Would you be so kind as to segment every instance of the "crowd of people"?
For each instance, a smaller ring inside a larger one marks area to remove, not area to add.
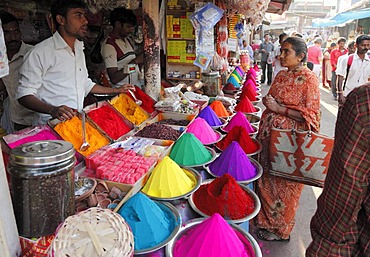
[[[261,209],[254,221],[259,239],[267,241],[289,242],[291,232],[295,223],[295,217],[303,184],[275,176],[270,174],[269,145],[272,128],[289,129],[294,128],[319,132],[321,115],[320,106],[320,80],[325,88],[330,82],[333,95],[338,100],[339,112],[335,132],[335,143],[323,192],[318,201],[318,209],[311,222],[312,242],[306,252],[306,256],[370,256],[370,164],[369,149],[370,127],[369,117],[370,103],[369,99],[370,85],[370,65],[368,53],[370,49],[370,35],[359,35],[353,43],[346,44],[345,38],[339,38],[337,42],[330,45],[323,53],[321,47],[322,39],[317,36],[309,47],[299,35],[286,38],[286,33],[280,35],[282,39],[277,54],[275,51],[275,68],[277,64],[285,69],[278,71],[272,82],[267,95],[262,98],[266,108],[262,115],[257,137],[262,144],[262,150],[258,157],[264,171],[262,176],[256,183],[256,191],[261,201]],[[265,42],[259,47],[266,50],[270,36],[265,34]],[[262,69],[261,82],[266,78],[265,69]],[[273,54],[271,46],[269,54]],[[267,65],[261,61],[261,66]]]
[[[345,38],[340,38],[326,49],[322,49],[322,39],[316,36],[309,47],[299,34],[288,35],[283,32],[279,37],[279,44],[273,45],[270,35],[266,34],[258,49],[243,42],[243,50],[261,54],[261,82],[270,86],[268,94],[262,100],[266,108],[262,115],[257,138],[263,146],[258,158],[264,170],[262,177],[256,182],[256,191],[261,201],[261,209],[254,221],[258,229],[257,236],[262,240],[288,242],[294,225],[295,215],[302,190],[305,185],[268,174],[270,162],[268,154],[271,128],[312,130],[316,132],[320,131],[320,81],[325,88],[330,84],[331,91],[340,106],[335,135],[335,144],[324,189],[318,201],[318,209],[311,223],[313,241],[307,250],[307,256],[370,256],[370,173],[369,142],[370,68],[370,35],[359,35],[353,43],[347,43]],[[95,83],[88,77],[82,40],[87,32],[86,5],[83,0],[70,0],[66,1],[55,1],[51,9],[52,16],[56,26],[56,32],[49,38],[34,46],[22,43],[18,20],[8,12],[0,12],[9,62],[10,74],[0,79],[0,85],[8,91],[9,98],[4,110],[2,125],[10,133],[28,126],[45,123],[51,118],[62,120],[71,119],[76,113],[82,111],[84,98],[90,93],[114,94],[134,90],[125,68],[127,64],[140,65],[143,61],[143,56],[135,47],[129,36],[133,31],[136,24],[136,17],[132,12],[123,8],[117,8],[111,12],[110,20],[113,30],[102,43],[101,53],[112,87],[105,87]]]

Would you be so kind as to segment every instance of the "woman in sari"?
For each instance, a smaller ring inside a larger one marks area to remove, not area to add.
[[[261,201],[261,209],[254,221],[257,228],[259,228],[257,235],[261,240],[272,241],[289,241],[291,232],[293,228],[295,215],[298,205],[300,194],[305,185],[268,174],[270,163],[268,155],[269,151],[270,132],[272,127],[284,129],[288,129],[292,128],[308,130],[310,125],[312,131],[318,132],[320,124],[320,98],[319,83],[317,78],[313,72],[303,65],[307,57],[307,47],[303,39],[296,37],[289,37],[282,43],[280,59],[281,65],[289,69],[278,73],[269,91],[268,95],[263,98],[263,103],[267,108],[262,114],[259,132],[256,138],[264,145],[258,158],[263,168],[263,174],[256,184],[256,191]]]

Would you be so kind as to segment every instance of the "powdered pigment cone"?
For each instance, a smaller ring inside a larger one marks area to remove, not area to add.
[[[203,144],[210,144],[214,143],[220,139],[221,135],[215,132],[206,121],[202,118],[198,117],[189,125],[186,131],[187,133],[191,133],[195,135],[201,142]]]
[[[190,192],[196,184],[196,178],[189,172],[183,169],[169,157],[167,155],[163,160],[158,163],[152,172],[149,179],[142,190],[147,195],[159,198],[171,198],[183,195]]]
[[[238,142],[233,141],[219,156],[219,157],[212,162],[209,166],[210,171],[217,176],[221,176],[227,173],[234,177],[238,181],[243,181],[251,179],[257,175],[257,171],[251,162],[248,157],[240,146]]]
[[[210,106],[206,106],[198,115],[198,117],[202,118],[211,126],[221,126],[222,124],[221,120],[219,119],[217,115],[214,111]]]
[[[186,166],[190,166],[201,165],[210,161],[213,157],[210,151],[208,151],[198,139],[191,133],[185,133],[177,140],[173,146],[170,154],[170,158],[180,165]]]

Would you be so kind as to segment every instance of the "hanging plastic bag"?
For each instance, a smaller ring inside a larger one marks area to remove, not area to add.
[[[215,26],[218,21],[222,18],[224,12],[225,11],[220,8],[212,3],[207,4],[201,8],[195,11],[189,18],[195,28],[197,28],[197,24],[199,24],[202,30],[209,30]]]
[[[206,70],[212,58],[213,57],[204,52],[198,52],[196,56],[196,58],[193,64],[199,67],[204,70]]]
[[[1,19],[0,22],[0,78],[1,78],[9,74],[9,69],[7,56],[6,51],[5,41],[3,32],[2,28]]]

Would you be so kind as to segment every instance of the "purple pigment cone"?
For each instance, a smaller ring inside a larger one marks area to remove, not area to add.
[[[238,142],[233,141],[221,154],[218,158],[213,161],[209,166],[210,171],[215,175],[219,177],[226,173],[227,173],[234,177],[238,181],[242,181],[251,179],[257,175],[257,169],[253,165],[243,150],[240,146]]]
[[[206,106],[198,115],[198,117],[202,118],[211,126],[221,126],[222,124],[221,120],[219,119],[217,115],[214,111],[210,106]]]
[[[233,127],[237,126],[241,126],[245,128],[248,133],[253,133],[255,132],[255,128],[252,127],[252,126],[246,117],[242,112],[238,111],[231,119],[228,123],[223,129],[225,131],[230,132]]]

